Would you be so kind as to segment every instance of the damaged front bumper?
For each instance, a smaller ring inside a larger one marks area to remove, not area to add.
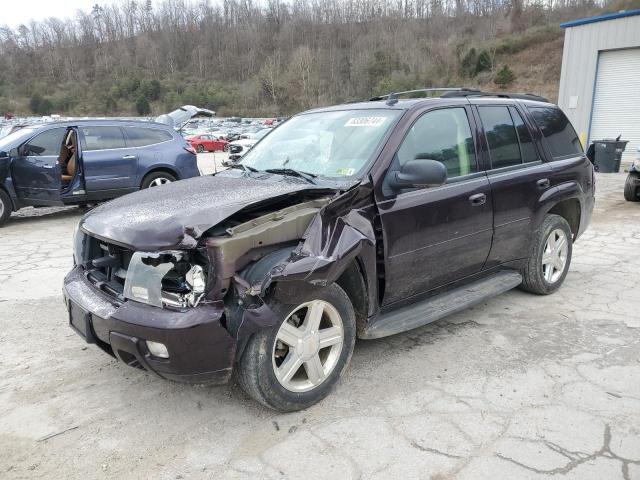
[[[133,301],[119,302],[95,288],[85,276],[81,267],[76,266],[65,278],[63,289],[64,300],[68,310],[70,326],[89,343],[93,343],[128,365],[144,369],[166,379],[192,383],[225,383],[231,376],[236,350],[236,339],[231,336],[223,325],[224,309],[222,303],[204,304],[181,311],[157,308]],[[147,341],[159,343],[166,347],[168,358],[155,357],[149,350]]]

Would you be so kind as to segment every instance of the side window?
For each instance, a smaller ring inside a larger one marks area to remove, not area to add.
[[[474,143],[468,118],[464,108],[446,108],[428,112],[423,115],[414,123],[397,152],[398,165],[404,165],[408,160],[421,159],[427,159],[441,161],[446,166],[449,178],[470,174],[477,171],[477,167]]]
[[[521,164],[522,160],[515,127],[507,106],[483,106],[478,108],[480,116],[484,129],[486,138],[489,148],[492,169],[501,168]]]
[[[553,159],[582,154],[583,152],[581,143],[574,129],[568,119],[560,109],[555,107],[530,107],[529,109],[536,123],[541,130],[548,143]]]
[[[121,130],[119,127],[111,126],[91,126],[87,127],[81,127],[81,129],[83,136],[81,143],[83,151],[114,149],[125,148],[124,138]]]
[[[513,107],[509,107],[510,112],[515,125],[520,145],[520,149],[522,157],[524,163],[534,162],[538,160],[537,152],[530,133],[519,112]]]
[[[127,138],[127,145],[130,147],[140,147],[147,146],[164,142],[171,140],[173,138],[170,132],[157,129],[141,127],[125,127]],[[204,136],[200,138],[204,138]]]
[[[25,144],[22,148],[23,154],[27,156],[59,156],[61,152],[61,148],[66,130],[66,128],[53,128],[55,129],[48,130],[38,135]]]

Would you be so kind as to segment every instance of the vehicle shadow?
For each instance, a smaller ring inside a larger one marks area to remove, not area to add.
[[[26,209],[12,214],[7,225],[29,224],[52,220],[56,220],[73,217],[78,217],[85,214],[89,209],[78,207],[46,207],[44,208],[40,208]]]

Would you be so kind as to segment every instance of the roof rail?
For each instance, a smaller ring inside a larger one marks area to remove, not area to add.
[[[372,97],[369,101],[376,101],[388,99],[390,101],[397,101],[397,97],[417,93],[444,92],[439,96],[442,98],[469,97],[473,96],[478,97],[494,97],[529,100],[545,102],[550,102],[546,98],[538,95],[527,93],[486,92],[477,89],[462,87],[434,87],[397,92],[393,92],[386,95]]]
[[[479,92],[479,90],[474,90],[461,87],[435,87],[431,88],[426,88],[406,91],[396,92],[392,92],[386,95],[377,96],[370,98],[370,101],[377,101],[386,99],[392,96],[397,96],[411,94],[415,93],[434,92],[455,92],[472,91]]]
[[[497,92],[485,92],[478,90],[473,90],[467,89],[467,90],[447,92],[440,97],[444,98],[477,96],[480,97],[492,97],[516,99],[530,100],[550,103],[548,99],[539,95],[528,93],[519,93]]]

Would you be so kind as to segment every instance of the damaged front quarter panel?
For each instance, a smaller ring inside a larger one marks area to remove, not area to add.
[[[257,330],[274,325],[278,320],[265,301],[267,291],[272,290],[275,297],[285,304],[302,289],[316,289],[337,281],[349,266],[356,262],[364,278],[367,293],[369,310],[362,313],[367,317],[376,312],[378,290],[376,281],[377,257],[376,212],[369,187],[361,185],[335,196],[308,201],[260,217],[227,230],[226,235],[208,238],[206,244],[217,281],[211,292],[211,300],[226,298],[228,329],[238,340],[240,354],[248,337]],[[261,268],[244,268],[251,264],[256,266],[262,263]]]

